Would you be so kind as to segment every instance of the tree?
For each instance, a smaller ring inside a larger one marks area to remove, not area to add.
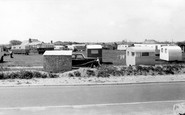
[[[18,40],[11,40],[10,43],[12,45],[20,45],[22,42]]]

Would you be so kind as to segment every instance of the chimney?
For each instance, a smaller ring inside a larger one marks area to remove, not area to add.
[[[32,41],[30,37],[29,39],[29,43],[33,42]]]
[[[53,41],[51,39],[51,44],[53,44]]]

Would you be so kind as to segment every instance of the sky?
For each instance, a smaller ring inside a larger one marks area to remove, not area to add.
[[[10,40],[21,40],[19,41],[27,40],[30,38],[34,39],[38,39],[45,42],[56,41],[65,41],[88,42],[110,42],[126,40],[129,41],[135,41],[140,42],[146,39],[154,39],[158,41],[185,41],[185,0],[0,0],[0,44],[9,43]]]

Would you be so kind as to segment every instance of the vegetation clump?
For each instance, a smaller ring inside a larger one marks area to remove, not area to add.
[[[130,76],[135,75],[133,76],[142,75],[153,75],[151,76],[158,75],[171,75],[181,73],[182,68],[184,68],[184,66],[183,65],[179,65],[175,64],[177,65],[164,65],[148,66],[131,66],[118,68],[114,66],[102,66],[99,68],[98,69],[98,75],[96,76],[101,77],[118,76]]]
[[[81,77],[81,73],[78,71],[74,71],[74,76],[79,77]]]
[[[0,79],[25,79],[40,78],[57,78],[58,76],[59,75],[48,73],[50,74],[43,73],[36,71],[26,71],[22,70],[20,71],[14,72],[4,73],[0,73]]]
[[[93,70],[88,69],[86,72],[86,73],[88,77],[93,76],[95,76],[95,71]]]

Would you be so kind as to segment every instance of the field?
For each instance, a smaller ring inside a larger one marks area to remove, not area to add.
[[[81,84],[88,83],[86,84],[97,83],[117,83],[121,82],[123,83],[150,82],[154,82],[167,81],[165,82],[174,81],[181,81],[185,80],[184,74],[185,72],[185,64],[181,64],[163,65],[160,64],[156,66],[141,66],[125,67],[125,51],[109,50],[103,50],[103,62],[111,62],[115,65],[119,65],[118,66],[108,66],[104,65],[99,68],[84,68],[74,69],[71,71],[59,73],[48,73],[43,71],[43,55],[36,54],[24,55],[13,55],[14,58],[10,58],[10,56],[5,56],[4,61],[3,63],[0,63],[0,79],[2,80],[2,84],[0,81],[0,85],[5,85],[10,84],[8,85],[13,86],[19,84],[23,84],[27,85],[34,84],[42,85],[55,84]],[[85,56],[86,56],[86,52],[82,52]],[[5,84],[4,80],[6,79],[8,80]],[[50,78],[51,79],[46,79],[46,78]],[[45,79],[40,79],[43,78]],[[8,81],[10,80],[11,82]]]
[[[0,66],[7,67],[24,66],[28,67],[37,66],[43,66],[43,56],[38,54],[22,55],[14,54],[13,57],[15,58],[10,58],[9,56],[5,56],[4,58],[4,62],[2,63],[0,63]],[[125,65],[126,61],[125,63],[125,59],[124,57],[125,51],[109,50],[103,50],[103,62],[111,62],[116,65]],[[81,52],[85,55],[87,54],[85,52]]]
[[[5,56],[4,58],[4,62],[2,63],[0,63],[0,66],[7,67],[11,67],[22,66],[26,67],[39,66],[43,66],[43,56],[39,54],[22,55],[14,54],[13,57],[15,58],[10,58],[9,56]],[[113,50],[103,50],[103,62],[110,62],[114,64],[112,65],[126,65],[126,62],[125,51]],[[185,60],[185,53],[183,53],[183,60]],[[164,63],[164,61],[160,62],[158,60],[158,64],[160,64]],[[82,52],[80,53],[83,53],[86,57],[86,52],[84,51]]]

